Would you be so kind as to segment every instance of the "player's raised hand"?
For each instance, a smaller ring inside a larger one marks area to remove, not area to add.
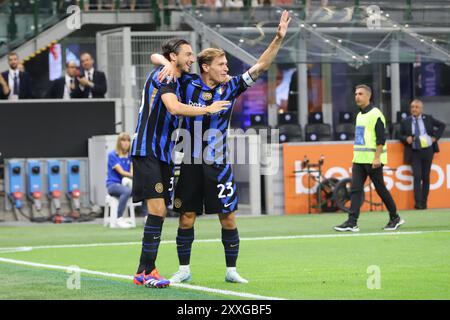
[[[158,81],[160,82],[164,82],[164,80],[167,80],[167,83],[171,83],[172,81],[172,79],[175,83],[177,79],[176,74],[176,72],[173,66],[169,64],[170,65],[165,65],[158,75]]]
[[[224,110],[227,110],[229,105],[230,105],[230,101],[217,101],[206,107],[207,110],[206,110],[208,114],[212,114],[217,113]]]
[[[291,16],[290,18],[289,13],[287,10],[284,10],[281,16],[279,25],[277,31],[277,37],[282,39],[285,37],[287,30],[289,24],[291,20]]]

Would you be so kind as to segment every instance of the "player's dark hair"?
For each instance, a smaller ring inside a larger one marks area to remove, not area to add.
[[[170,61],[170,53],[174,53],[178,55],[180,51],[181,45],[185,44],[190,45],[190,43],[186,40],[179,38],[172,38],[170,39],[165,41],[162,45],[162,53],[165,58]]]

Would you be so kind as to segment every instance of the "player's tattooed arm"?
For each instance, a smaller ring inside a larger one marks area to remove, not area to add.
[[[161,82],[165,79],[167,80],[167,83],[170,83],[173,79],[174,83],[177,79],[176,75],[176,71],[174,67],[163,55],[156,53],[155,53],[151,55],[151,62],[156,66],[164,65],[162,66],[164,66],[162,70],[160,72],[158,76],[158,81]]]
[[[249,69],[249,73],[254,82],[256,80],[262,73],[267,71],[278,53],[282,42],[286,34],[289,23],[291,20],[288,11],[284,10],[282,14],[275,38],[273,40],[268,47],[259,58],[256,64]]]

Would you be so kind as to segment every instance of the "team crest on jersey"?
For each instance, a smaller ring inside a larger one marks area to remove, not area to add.
[[[202,95],[203,100],[207,101],[212,99],[212,93],[210,92],[203,92]]]
[[[155,188],[156,192],[161,193],[163,192],[163,184],[161,183],[157,183],[155,186]]]
[[[181,208],[182,202],[179,198],[176,198],[174,201],[174,207],[178,209]]]

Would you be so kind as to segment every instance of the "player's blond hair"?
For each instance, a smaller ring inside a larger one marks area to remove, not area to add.
[[[123,132],[118,135],[116,143],[116,146],[115,150],[117,154],[124,153],[129,153],[131,145],[131,143],[127,150],[123,150],[120,142],[123,140],[131,141],[131,138],[129,134],[125,132]]]
[[[198,54],[197,59],[200,69],[201,73],[205,73],[202,67],[203,64],[211,65],[212,62],[215,58],[225,56],[225,52],[221,49],[215,48],[207,48],[202,51]]]

